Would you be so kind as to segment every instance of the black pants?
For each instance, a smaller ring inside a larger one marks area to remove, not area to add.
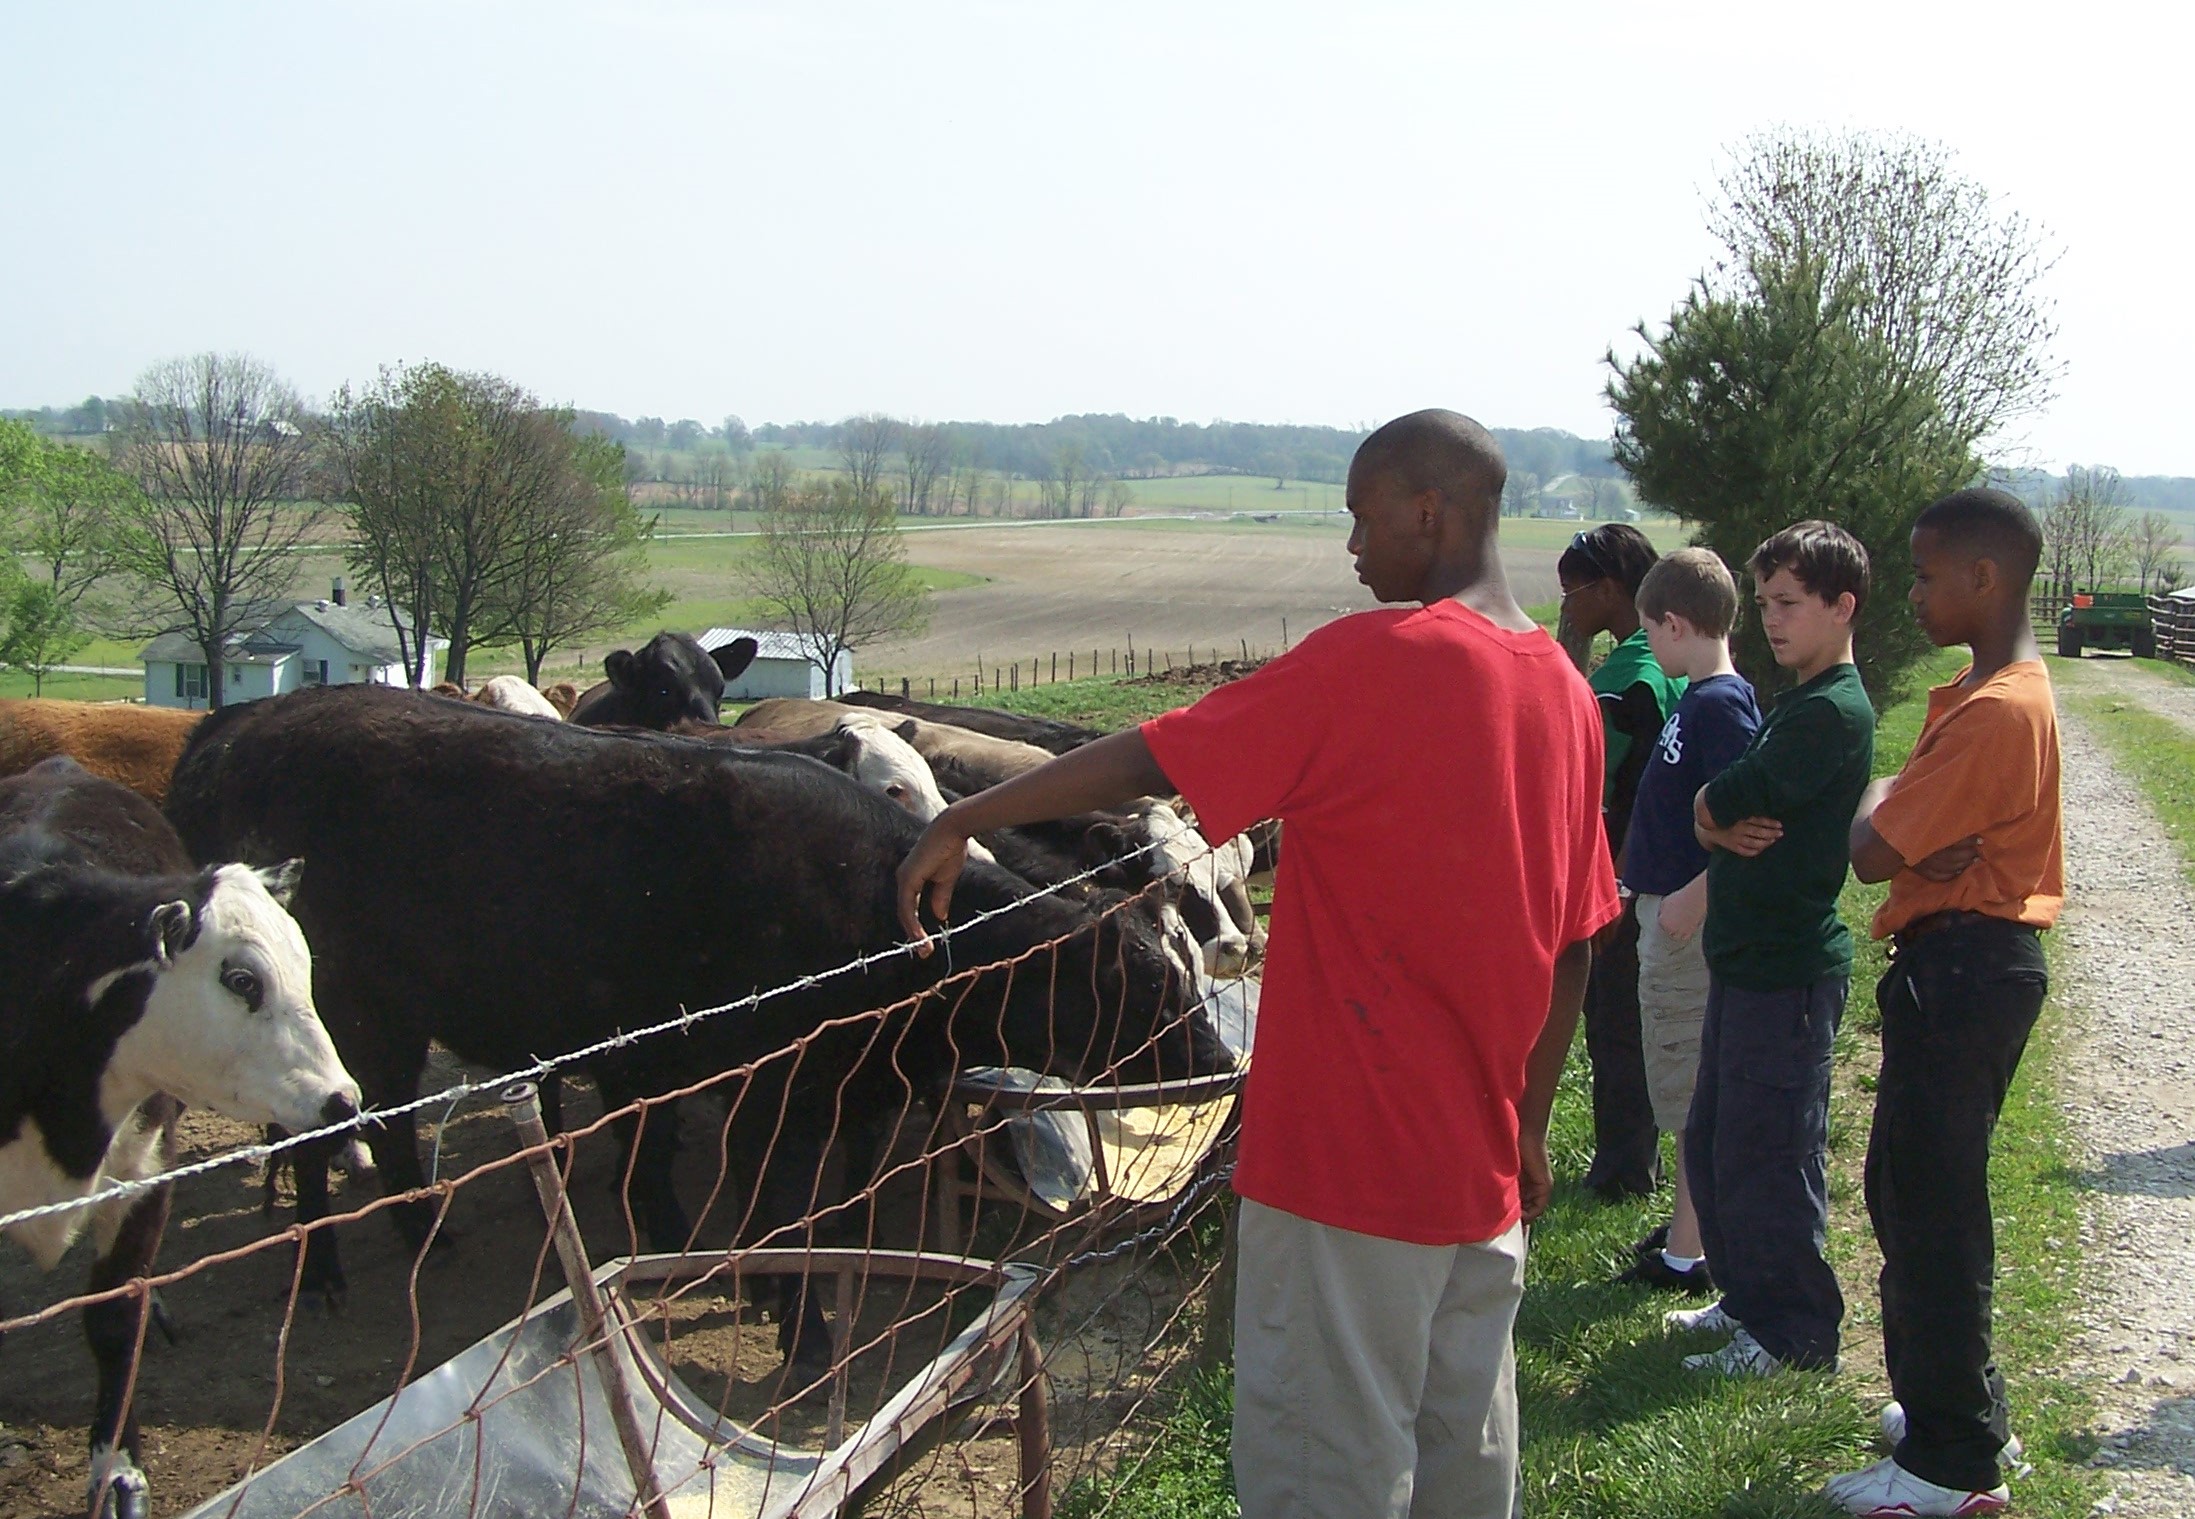
[[[1994,1237],[1987,1171],[1993,1128],[2047,991],[2047,967],[2036,931],[1986,918],[1939,929],[1902,948],[1876,990],[1883,1023],[1883,1060],[1865,1173],[1866,1199],[1884,1261],[1880,1281],[1886,1360],[1893,1391],[1907,1413],[1907,1435],[1894,1454],[1901,1467],[1931,1482],[1969,1491],[1998,1483],[1998,1453],[2008,1437],[2006,1400],[1992,1348]]]
[[[1638,929],[1635,900],[1626,900],[1624,914],[1610,938],[1594,950],[1583,1013],[1588,1056],[1591,1068],[1595,1149],[1585,1183],[1596,1190],[1644,1195],[1653,1192],[1659,1180],[1658,1134],[1645,1073],[1638,996]]]
[[[1827,1227],[1826,1150],[1833,1043],[1845,1006],[1848,978],[1832,976],[1798,988],[1764,991],[1733,987],[1711,974],[1698,1078],[1684,1136],[1689,1188],[1699,1217],[1703,1245],[1727,1310],[1776,1359],[1804,1369],[1835,1367],[1844,1305],[1835,1275],[1824,1254]]]

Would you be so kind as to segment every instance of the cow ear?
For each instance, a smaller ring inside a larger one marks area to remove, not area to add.
[[[746,670],[758,653],[759,645],[757,640],[751,637],[742,637],[712,651],[711,657],[722,675],[727,681],[735,679]]]
[[[302,858],[292,858],[272,867],[256,869],[255,873],[277,904],[285,908],[289,907],[300,882],[303,866]]]
[[[895,726],[892,730],[899,738],[912,744],[918,732],[917,724],[914,719],[908,718]]]
[[[194,921],[193,909],[188,901],[178,900],[161,904],[153,910],[148,921],[148,932],[152,942],[153,957],[162,969],[169,968],[191,940]]]
[[[639,682],[635,673],[635,657],[630,650],[617,650],[608,654],[604,661],[605,674],[612,686],[622,690],[633,690]]]

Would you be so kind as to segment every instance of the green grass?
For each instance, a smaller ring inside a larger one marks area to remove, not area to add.
[[[1879,1046],[1871,990],[1885,963],[1881,948],[1863,937],[1840,1053],[1831,1135],[1832,1257],[1846,1292],[1845,1369],[1840,1375],[1796,1374],[1751,1383],[1697,1378],[1678,1364],[1697,1345],[1663,1336],[1659,1319],[1671,1300],[1610,1281],[1633,1240],[1666,1215],[1668,1197],[1609,1207],[1578,1186],[1591,1153],[1590,1080],[1581,1051],[1574,1052],[1558,1096],[1550,1147],[1559,1182],[1551,1212],[1534,1228],[1529,1280],[1516,1331],[1527,1511],[1541,1519],[1827,1519],[1834,1512],[1813,1495],[1827,1477],[1878,1458],[1872,1436],[1884,1386],[1873,1279],[1878,1266],[1859,1185]],[[2083,1391],[2038,1369],[2060,1365],[2080,1314],[2079,1197],[2066,1126],[2048,1078],[2060,1012],[2047,1011],[2001,1118],[1992,1173],[1998,1224],[1997,1346],[2034,1473],[2016,1484],[2018,1513],[2042,1519],[2088,1515],[2099,1489],[2084,1464],[2094,1448]],[[1194,1519],[1231,1514],[1225,1378],[1191,1383],[1175,1398],[1149,1461],[1117,1489],[1077,1488],[1062,1506],[1069,1516],[1108,1512],[1126,1519]],[[1878,772],[1895,771],[1912,745],[1925,711],[1925,693],[1884,713],[1876,748]],[[1848,884],[1842,911],[1863,932],[1885,888]],[[1956,673],[1963,651],[1941,653],[1914,674],[1916,691]]]
[[[144,681],[141,675],[120,677],[55,674],[46,679],[39,694],[46,698],[88,701],[109,701],[141,698],[144,693]],[[11,669],[0,672],[0,697],[15,698],[33,696],[33,682],[29,675]]]
[[[2103,695],[2072,694],[2068,704],[2098,734],[2121,769],[2135,781],[2156,812],[2166,832],[2180,852],[2190,885],[2195,885],[2195,739],[2184,726],[2124,699]]]
[[[2130,662],[2136,668],[2175,683],[2195,686],[2195,669],[2176,663],[2154,659],[2136,659]]]

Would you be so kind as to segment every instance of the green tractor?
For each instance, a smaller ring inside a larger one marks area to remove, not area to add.
[[[2057,630],[2057,653],[2067,658],[2079,658],[2086,649],[2124,649],[2141,658],[2155,658],[2155,635],[2146,597],[2139,593],[2076,593],[2060,615]]]

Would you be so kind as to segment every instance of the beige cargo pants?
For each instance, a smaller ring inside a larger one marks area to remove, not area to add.
[[[1517,1485],[1517,1420],[1512,1329],[1524,1278],[1525,1238],[1521,1224],[1485,1243],[1443,1247],[1413,1245],[1326,1226],[1245,1199],[1240,1203],[1233,1463],[1243,1519],[1509,1519],[1521,1510]]]

